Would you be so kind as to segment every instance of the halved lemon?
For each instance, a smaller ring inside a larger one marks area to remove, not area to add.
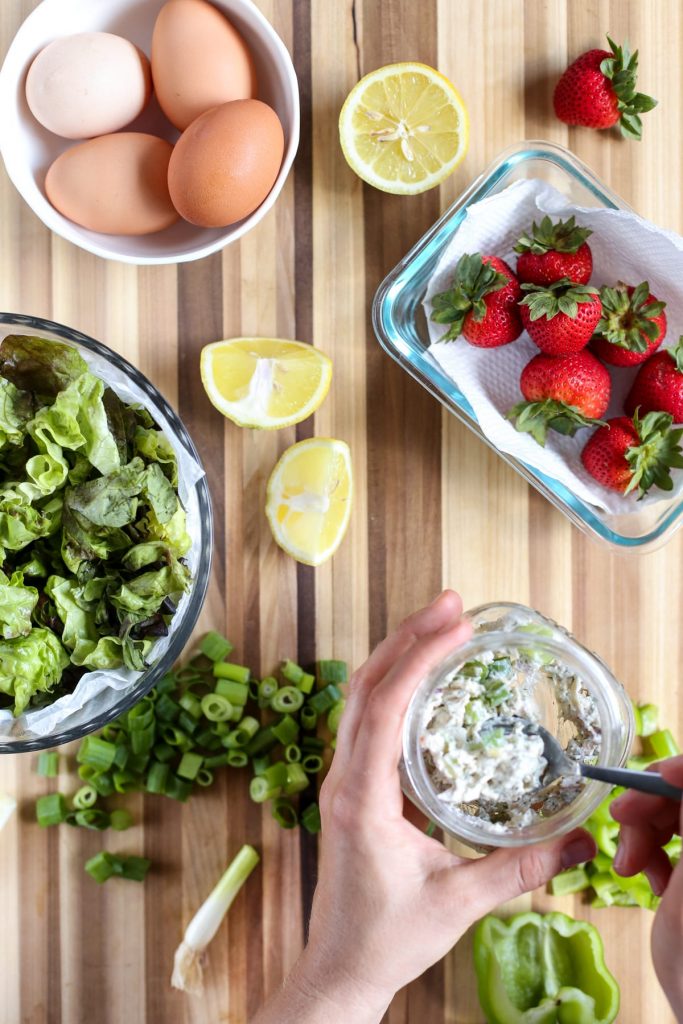
[[[343,538],[350,518],[352,499],[352,474],[350,449],[344,441],[327,438],[312,438],[294,444],[285,451],[273,470],[267,486],[266,512],[274,538],[285,551],[300,562],[315,566],[319,565],[335,553]]]
[[[332,373],[332,361],[314,346],[297,341],[265,338],[235,338],[206,345],[201,352],[200,367],[204,387],[211,402],[221,413],[242,427],[265,429],[278,429],[298,423],[310,416],[321,404],[329,389]]]
[[[451,173],[464,157],[469,143],[469,119],[463,100],[451,82],[433,68],[421,63],[408,62],[387,65],[364,76],[350,92],[340,112],[339,128],[342,150],[349,165],[366,182],[387,192],[402,194],[420,193],[437,185]]]

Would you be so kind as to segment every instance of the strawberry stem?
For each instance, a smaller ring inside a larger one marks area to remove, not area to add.
[[[509,283],[510,278],[495,269],[489,263],[485,263],[480,253],[462,255],[456,267],[452,287],[433,296],[431,318],[434,322],[451,325],[449,329],[439,340],[443,342],[453,340],[461,335],[466,316],[471,313],[476,321],[480,322],[486,314],[485,296],[502,288]]]
[[[600,69],[609,81],[616,96],[620,118],[619,123],[621,132],[624,137],[640,141],[642,136],[642,122],[639,115],[652,109],[657,105],[657,100],[636,91],[636,85],[638,65],[638,50],[631,54],[627,42],[623,47],[619,46],[607,35],[612,55],[601,62]]]
[[[624,493],[626,494],[637,488],[640,500],[653,485],[668,492],[674,488],[670,470],[674,468],[683,468],[683,450],[680,443],[683,432],[683,428],[672,430],[673,417],[669,414],[658,412],[650,412],[641,419],[637,409],[632,420],[640,443],[627,448],[625,457],[632,471],[632,477]]]
[[[530,252],[536,255],[542,255],[552,251],[564,253],[576,253],[580,247],[592,233],[591,229],[581,227],[576,225],[574,215],[565,221],[560,220],[554,225],[550,217],[545,215],[539,225],[533,222],[531,232],[521,235],[513,250],[518,253]]]
[[[509,410],[507,417],[515,422],[517,431],[529,433],[541,446],[545,446],[549,428],[561,434],[573,437],[579,428],[602,426],[604,421],[586,416],[575,406],[551,398],[540,401],[518,403]]]

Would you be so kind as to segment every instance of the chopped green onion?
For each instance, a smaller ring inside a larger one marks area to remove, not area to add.
[[[298,822],[298,818],[296,810],[290,801],[285,798],[278,798],[273,801],[271,813],[273,817],[282,828],[289,829],[295,828]]]
[[[260,777],[264,778],[270,785],[276,785],[282,787],[286,784],[288,778],[289,766],[284,762],[278,761],[268,767]]]
[[[299,730],[296,720],[291,715],[284,715],[280,721],[275,725],[271,726],[271,730],[274,737],[284,746],[297,741]]]
[[[214,732],[212,728],[208,727],[201,730],[193,736],[193,739],[199,747],[209,747],[213,744],[221,745],[219,739]]]
[[[218,753],[204,759],[204,769],[211,769],[227,765],[229,756],[228,752]]]
[[[38,758],[37,771],[38,775],[48,778],[53,778],[57,776],[59,772],[59,754],[55,751],[41,751]]]
[[[568,895],[583,891],[592,885],[585,868],[578,867],[559,874],[551,880],[550,887],[552,894],[558,896]]]
[[[308,805],[302,812],[300,816],[301,825],[311,834],[319,833],[321,830],[321,821],[319,805],[315,802]]]
[[[664,729],[655,732],[648,736],[648,744],[657,760],[661,760],[673,757],[680,754],[680,750],[670,730]]]
[[[107,829],[110,824],[110,815],[104,810],[92,807],[90,808],[76,811],[74,816],[76,825],[88,829],[101,831]]]
[[[300,747],[296,744],[289,744],[285,749],[284,753],[285,759],[288,763],[296,763],[300,761],[302,757],[302,752]]]
[[[311,693],[315,685],[315,676],[308,673],[304,673],[297,686],[300,691],[306,695]]]
[[[182,709],[178,717],[178,727],[190,736],[196,731],[198,722],[194,717],[185,710]]]
[[[98,793],[96,789],[92,784],[88,784],[81,787],[76,793],[73,798],[73,805],[76,810],[83,810],[92,807],[96,802],[98,797]]]
[[[208,658],[201,650],[199,653],[194,655],[189,659],[188,666],[203,675],[211,674],[213,667],[213,659]],[[203,685],[208,685],[208,682],[203,682]]]
[[[348,667],[346,662],[338,660],[322,660],[318,662],[318,675],[321,680],[326,683],[344,684],[348,682]]]
[[[177,686],[177,682],[173,672],[168,672],[156,683],[156,689],[158,694],[161,695],[167,694],[176,690]]]
[[[659,714],[659,708],[653,704],[640,704],[637,709],[639,713],[641,730],[639,734],[643,737],[648,737],[657,731]]]
[[[113,763],[114,766],[120,769],[125,768],[129,760],[130,754],[130,749],[123,743],[119,743],[117,746],[116,752]]]
[[[162,736],[165,743],[173,747],[179,747],[189,749],[192,745],[192,741],[181,729],[176,726],[169,725],[162,728]]]
[[[132,855],[125,857],[116,857],[121,868],[114,873],[125,879],[143,882],[148,872],[151,862],[146,858]]]
[[[341,692],[337,686],[331,683],[315,694],[309,699],[308,704],[311,707],[319,714],[329,711],[342,697]]]
[[[193,693],[186,692],[181,697],[178,704],[193,718],[198,720],[202,715],[202,704],[199,698]]]
[[[295,685],[298,685],[305,674],[303,669],[301,667],[289,660],[285,660],[281,666],[281,672],[284,678],[289,682]]]
[[[216,693],[211,693],[204,696],[201,701],[201,710],[205,718],[213,722],[220,722],[230,719],[232,712],[232,705],[227,698]]]
[[[116,809],[110,813],[110,827],[116,831],[124,831],[131,827],[133,823],[133,818],[130,812],[126,809]]]
[[[295,712],[304,704],[304,695],[302,691],[293,686],[286,686],[279,689],[271,699],[270,704],[272,710],[278,713]]]
[[[198,771],[195,781],[199,786],[207,787],[213,784],[215,774],[204,766]]]
[[[259,681],[255,679],[250,679],[248,684],[249,698],[254,701],[258,701],[259,693]]]
[[[118,793],[123,794],[140,789],[140,783],[139,774],[126,770],[114,772],[112,778],[114,788]]]
[[[116,753],[116,746],[111,743],[93,735],[88,735],[82,742],[77,753],[76,758],[79,763],[90,765],[97,769],[106,771],[112,766]]]
[[[119,730],[115,723],[109,723],[103,727],[100,734],[102,738],[110,742],[118,742]]]
[[[332,734],[336,735],[346,703],[344,699],[341,699],[334,704],[328,713],[327,720],[327,726]]]
[[[306,704],[301,710],[299,716],[300,723],[303,729],[308,730],[313,730],[317,727],[318,716],[317,712]]]
[[[135,729],[130,732],[131,748],[134,755],[145,754],[149,752],[154,744],[156,728],[154,724],[144,729]],[[117,750],[126,749],[118,746]]]
[[[244,707],[248,699],[249,693],[248,684],[227,679],[219,679],[214,688],[215,693],[226,698],[232,705],[237,705]]]
[[[292,795],[302,791],[308,787],[310,781],[302,765],[294,763],[287,766],[287,775],[285,784],[283,788],[286,795]]]
[[[254,775],[263,775],[271,763],[269,755],[267,755],[257,756],[252,759],[252,768]]]
[[[237,683],[246,685],[250,679],[251,673],[248,667],[238,665],[231,663],[221,662],[215,664],[213,668],[213,673],[214,677],[220,680],[233,681]]]
[[[178,716],[181,710],[179,704],[164,692],[159,698],[156,705],[156,717],[161,720],[167,722],[173,722]]]
[[[130,773],[140,775],[145,771],[150,759],[150,752],[139,754],[131,754],[126,763],[126,770]]]
[[[167,762],[157,761],[152,762],[147,775],[146,784],[146,790],[151,793],[161,794],[165,792],[166,783],[170,770],[170,764]]]
[[[36,802],[36,818],[39,825],[45,827],[59,824],[65,820],[67,815],[67,808],[65,799],[63,795],[59,793],[54,793],[40,796]]]
[[[215,631],[210,631],[204,637],[200,643],[200,652],[212,662],[217,662],[221,661],[231,653],[233,649],[233,645],[223,636]]]
[[[316,774],[323,768],[323,758],[316,754],[307,754],[302,758],[301,767],[306,774]]]
[[[202,676],[196,669],[186,666],[178,671],[176,675],[177,682],[186,688],[190,687],[197,683],[202,682]]]
[[[227,762],[230,767],[244,767],[248,762],[248,756],[244,750],[240,749],[233,749],[228,752],[227,758],[228,758]]]
[[[325,742],[322,738],[315,736],[304,736],[300,744],[303,751],[312,751],[319,752],[324,750],[325,746]]]
[[[114,786],[111,774],[107,773],[97,773],[92,778],[90,783],[101,797],[109,797],[114,791]]]
[[[105,851],[101,851],[93,857],[88,860],[85,865],[85,871],[97,882],[101,884],[114,875],[114,869],[111,856]]]
[[[257,803],[261,803],[266,801],[279,795],[282,787],[269,784],[263,775],[252,777],[250,784],[249,791],[251,800]]]
[[[165,791],[166,796],[184,803],[188,799],[192,792],[192,782],[179,778],[176,774],[171,774],[167,780]]]
[[[190,752],[185,752],[182,757],[180,762],[175,772],[179,777],[190,780],[194,780],[203,762],[202,756],[198,754]]]
[[[249,741],[260,729],[260,724],[256,719],[250,716],[246,716],[240,722],[239,726],[235,729],[229,735],[235,734],[238,746],[245,746]]]
[[[162,763],[166,763],[172,760],[176,755],[176,751],[174,747],[164,742],[156,744],[153,749],[153,754],[156,759]]]
[[[264,678],[258,685],[258,701],[259,707],[264,708],[269,706],[272,698],[277,692],[279,688],[277,681],[274,677],[270,676]]]
[[[171,983],[174,988],[192,992],[200,992],[202,988],[202,969],[201,962],[205,950],[216,933],[224,917],[239,891],[259,861],[259,856],[252,846],[244,845],[233,860],[220,880],[191,920],[185,931],[182,941],[175,954]]]
[[[250,757],[264,754],[275,746],[278,741],[277,737],[274,735],[272,727],[264,727],[252,738],[245,748],[246,752]]]

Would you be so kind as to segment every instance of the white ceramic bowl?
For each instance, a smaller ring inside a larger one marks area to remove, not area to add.
[[[271,192],[252,215],[226,228],[206,229],[181,221],[163,231],[145,236],[106,235],[86,230],[61,215],[47,200],[44,190],[45,173],[55,158],[74,143],[51,134],[33,118],[25,98],[26,73],[35,55],[53,39],[84,31],[109,31],[131,40],[149,56],[154,21],[165,0],[43,0],[22,24],[8,51],[0,73],[0,150],[10,179],[30,207],[49,229],[84,249],[102,257],[137,264],[158,264],[182,262],[201,258],[238,239],[259,222],[276,201],[289,172],[298,146],[300,125],[298,83],[290,55],[281,39],[251,0],[211,0],[213,5],[225,13],[243,36],[255,58],[260,98],[275,109],[284,128],[285,146],[282,166]],[[127,128],[159,134],[174,143],[179,134],[162,115],[154,97],[142,115]]]

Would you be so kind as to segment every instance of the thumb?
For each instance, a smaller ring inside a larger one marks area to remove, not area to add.
[[[500,849],[487,856],[469,863],[455,870],[453,881],[457,887],[459,901],[467,892],[467,900],[473,922],[487,914],[500,904],[544,885],[560,872],[592,859],[597,852],[594,839],[586,830],[579,828],[554,841],[511,849]]]

